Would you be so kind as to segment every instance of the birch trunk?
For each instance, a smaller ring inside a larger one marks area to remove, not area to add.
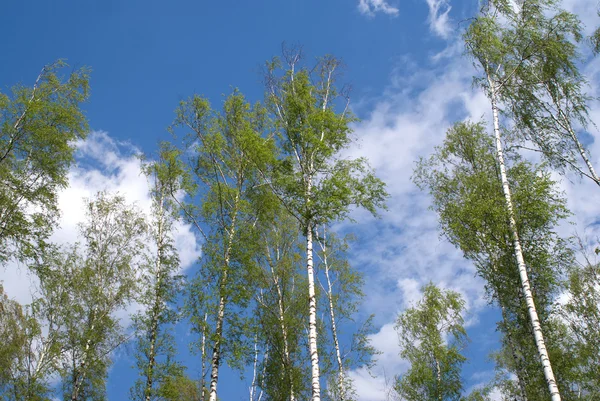
[[[252,380],[251,385],[249,389],[249,401],[254,401],[254,396],[255,390],[257,383],[256,384],[257,375],[258,353],[258,348],[257,344],[258,340],[256,335],[255,334],[254,351],[253,372]]]
[[[217,397],[217,386],[220,361],[220,350],[222,333],[225,310],[225,305],[226,303],[225,298],[222,294],[219,299],[219,304],[217,316],[215,335],[215,340],[211,362],[211,375],[209,401],[216,401]],[[220,285],[223,289],[227,279],[227,272],[225,271]],[[224,292],[221,289],[221,294]]]
[[[340,401],[344,401],[346,398],[346,393],[344,377],[344,371],[339,342],[337,334],[337,330],[333,300],[332,287],[329,272],[329,267],[325,242],[325,237],[322,245],[323,253],[323,261],[325,268],[325,272],[327,284],[327,295],[329,306],[332,333],[338,366],[338,385]]]
[[[205,399],[205,391],[206,393],[205,384],[205,379],[206,371],[205,373],[206,342],[206,324],[208,315],[205,312],[204,317],[204,325],[202,329],[201,352],[201,375],[200,373],[201,381],[201,391],[202,401],[206,400]]]
[[[146,374],[146,379],[145,400],[150,401],[154,379],[154,369],[156,362],[156,346],[158,326],[158,312],[160,299],[157,291],[154,307],[151,326],[150,335],[150,346],[148,358],[148,366]],[[160,273],[157,273],[158,278],[160,281]]]
[[[162,268],[164,237],[164,197],[161,193],[159,204],[156,242],[157,242],[156,260],[154,282],[154,304],[152,307],[152,314],[150,328],[150,349],[148,352],[148,368],[146,372],[146,383],[145,400],[149,401],[152,394],[152,386],[154,383],[154,368],[156,364],[156,343],[158,335],[158,319],[160,311],[162,276]]]
[[[209,401],[217,401],[217,385],[219,372],[220,358],[220,351],[225,311],[226,303],[226,299],[224,295],[225,289],[227,282],[231,251],[236,230],[236,221],[238,212],[239,200],[239,191],[236,195],[234,203],[234,210],[230,226],[228,237],[228,241],[224,256],[224,271],[219,285],[220,289],[219,303],[217,315],[215,334],[215,342],[213,348],[213,353],[211,361],[211,379],[210,386]]]
[[[316,315],[317,311],[315,289],[314,271],[313,262],[313,227],[312,222],[308,222],[306,229],[307,271],[308,279],[309,303],[309,347],[311,363],[311,373],[312,401],[320,401],[320,381],[319,362],[317,344],[317,326]]]
[[[576,145],[579,152],[590,173],[592,179],[596,184],[600,186],[600,178],[597,174],[583,146],[579,140],[571,125],[563,111],[559,107],[559,114],[561,118],[562,118],[569,133],[569,134]]]
[[[79,396],[79,391],[85,377],[85,371],[87,363],[87,358],[89,350],[91,346],[91,341],[89,338],[86,342],[86,346],[84,350],[83,356],[83,360],[80,366],[79,370],[80,374],[77,374],[75,369],[74,373],[76,374],[74,382],[71,397],[71,401],[77,401]],[[97,311],[97,307],[94,307],[92,314],[92,324],[90,330],[93,333],[95,329]]]
[[[438,388],[438,397],[439,401],[443,401],[443,395],[441,389],[442,389],[442,385],[441,370],[439,362],[436,358],[435,360],[436,368],[436,373]]]
[[[157,229],[157,258],[155,266],[155,277],[154,302],[152,311],[150,331],[150,346],[148,358],[148,365],[146,373],[145,401],[150,401],[154,379],[154,370],[156,362],[156,346],[158,331],[158,323],[160,310],[162,277],[162,268],[164,237],[164,196],[161,194],[159,203]]]
[[[510,229],[512,233],[514,248],[518,266],[521,283],[528,311],[532,326],[537,349],[542,365],[544,374],[551,397],[551,401],[562,401],[551,365],[544,339],[538,315],[536,309],[530,285],[520,240],[518,234],[511,193],[506,171],[500,132],[498,110],[495,84],[488,72],[487,77],[490,88],[490,94],[493,117],[493,121],[496,151],[496,156],[499,164],[501,179],[509,220]]]

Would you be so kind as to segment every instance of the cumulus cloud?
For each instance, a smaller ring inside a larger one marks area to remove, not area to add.
[[[399,9],[391,5],[388,1],[384,0],[359,0],[358,8],[361,13],[369,16],[373,16],[377,13],[382,13],[393,16],[397,16],[399,13]]]

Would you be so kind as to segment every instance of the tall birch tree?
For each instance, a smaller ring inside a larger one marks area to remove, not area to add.
[[[429,190],[433,197],[433,208],[438,212],[442,231],[449,241],[460,248],[468,259],[472,260],[480,276],[486,280],[486,290],[490,301],[501,308],[502,318],[499,328],[503,334],[502,343],[510,357],[505,360],[510,371],[517,379],[516,398],[520,400],[546,398],[550,397],[537,354],[537,345],[531,335],[531,325],[526,301],[518,278],[514,273],[517,267],[513,238],[495,154],[494,138],[487,136],[483,124],[457,123],[448,133],[444,143],[429,160],[421,160],[413,178],[421,188]],[[558,376],[565,393],[569,393],[569,369],[564,360],[560,340],[560,331],[551,315],[553,303],[558,293],[560,280],[573,258],[568,246],[553,230],[560,220],[568,215],[564,200],[556,190],[547,172],[524,161],[510,149],[505,155],[508,164],[507,177],[513,189],[512,198],[518,212],[516,223],[523,245],[523,251],[542,327],[548,335],[549,352],[556,359]]]
[[[300,52],[289,51],[285,55],[286,69],[281,72],[281,64],[278,58],[267,64],[266,91],[266,102],[276,122],[276,138],[280,151],[278,162],[265,177],[284,206],[298,221],[306,241],[306,271],[308,279],[309,321],[308,339],[311,362],[312,401],[320,401],[321,395],[319,356],[317,341],[317,302],[313,256],[315,227],[346,218],[352,207],[362,207],[375,214],[377,209],[383,206],[386,195],[383,183],[372,173],[365,159],[342,158],[340,153],[352,143],[350,123],[354,120],[347,108],[348,104],[338,90],[336,80],[339,74],[340,62],[329,56],[320,59],[315,67],[310,70],[301,66]]]
[[[134,327],[137,339],[136,351],[137,365],[140,372],[140,377],[132,389],[132,399],[149,401],[158,399],[159,390],[178,365],[174,363],[175,345],[171,331],[178,318],[178,311],[173,307],[181,287],[181,277],[177,275],[179,260],[173,237],[174,220],[169,181],[172,177],[161,162],[144,164],[144,172],[151,182],[152,215],[149,226],[149,241],[154,249],[150,250],[143,263],[141,276],[142,292],[138,302],[146,309],[134,316]]]
[[[259,370],[262,374],[260,387],[266,400],[293,401],[310,398],[310,385],[309,376],[306,371],[306,362],[309,358],[306,349],[306,341],[303,336],[306,326],[306,316],[308,301],[306,297],[307,281],[302,272],[302,259],[301,255],[302,241],[298,234],[297,223],[279,204],[269,212],[262,216],[260,233],[261,237],[261,251],[258,255],[258,264],[261,268],[258,272],[259,291],[255,295],[259,343],[266,356],[259,365]]]
[[[242,313],[252,297],[251,286],[248,282],[253,261],[255,214],[250,200],[259,193],[255,165],[268,152],[270,142],[261,137],[267,123],[265,111],[259,104],[252,107],[237,90],[225,100],[222,113],[213,112],[208,102],[198,95],[180,104],[173,128],[183,128],[190,133],[186,138],[185,151],[171,152],[167,162],[172,170],[180,173],[179,184],[187,196],[186,202],[180,202],[177,193],[172,192],[172,199],[178,202],[184,216],[204,238],[202,266],[199,273],[191,284],[188,304],[195,330],[206,340],[205,346],[211,345],[210,382],[210,401],[216,401],[219,370],[223,358],[228,357],[229,366],[241,366],[245,343],[243,334],[247,323]]]
[[[533,42],[521,40],[522,35],[526,34],[530,15],[534,17],[545,8],[545,0],[528,0],[516,5],[507,1],[490,2],[483,11],[470,25],[465,35],[465,40],[468,53],[483,74],[475,80],[489,99],[492,113],[493,131],[496,155],[505,201],[506,208],[521,285],[533,331],[536,346],[552,401],[560,401],[561,397],[547,348],[531,288],[530,280],[523,252],[523,246],[517,226],[516,215],[519,211],[515,209],[509,181],[507,176],[504,152],[503,132],[500,123],[500,113],[503,100],[515,89],[513,77],[518,76],[525,67],[526,61],[533,56],[538,49]]]
[[[131,302],[136,290],[136,278],[147,227],[143,216],[136,208],[127,204],[122,197],[99,193],[96,197],[86,202],[86,221],[80,225],[80,236],[83,243],[83,249],[73,248],[68,257],[69,264],[52,266],[52,270],[59,270],[66,276],[71,278],[69,296],[69,308],[63,311],[65,318],[63,333],[65,355],[59,370],[61,376],[65,397],[72,401],[104,399],[107,370],[110,364],[110,353],[126,339],[115,313]]]

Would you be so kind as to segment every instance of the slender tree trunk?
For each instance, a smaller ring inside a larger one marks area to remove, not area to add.
[[[146,377],[145,400],[150,401],[154,379],[154,369],[156,362],[156,346],[158,326],[158,313],[160,298],[159,300],[158,289],[157,292],[155,302],[153,309],[152,319],[150,333],[150,347],[148,357],[148,365],[146,373]],[[160,274],[157,274],[157,275],[160,280]]]
[[[325,243],[326,239],[325,238],[322,246],[323,252],[323,260],[325,268],[325,272],[327,283],[327,295],[329,306],[332,334],[338,367],[338,385],[340,401],[344,401],[346,399],[346,395],[344,370],[338,338],[333,299],[333,291],[329,271],[329,266],[327,258],[327,252]]]
[[[263,380],[266,374],[266,370],[268,358],[269,357],[268,350],[268,346],[263,357],[263,370],[262,374]],[[264,383],[264,382],[261,383],[261,388],[258,396],[257,401],[261,401],[264,394],[264,389],[263,391]]]
[[[497,101],[495,85],[488,72],[487,78],[490,86],[490,92],[496,149],[496,156],[499,164],[502,184],[509,220],[510,229],[512,233],[514,248],[518,266],[523,292],[532,326],[537,349],[542,365],[544,374],[551,397],[551,401],[561,401],[561,398],[548,354],[545,343],[538,315],[536,309],[530,285],[517,228],[509,182],[507,176],[500,131]]]
[[[213,348],[211,363],[211,375],[209,401],[216,401],[217,397],[217,386],[220,362],[220,349],[221,343],[226,301],[224,295],[221,295],[219,299],[215,335],[215,342]],[[220,285],[221,289],[219,293],[223,294],[225,284],[227,280],[227,271],[224,271]]]
[[[162,266],[164,239],[163,235],[164,231],[164,197],[161,193],[159,204],[159,216],[157,224],[157,259],[155,265],[155,275],[154,302],[152,310],[150,333],[150,346],[148,358],[148,366],[146,372],[146,377],[145,400],[150,401],[152,393],[152,388],[154,380],[154,370],[156,363],[156,345],[158,334],[158,323],[160,310],[162,277]]]
[[[600,178],[597,174],[583,146],[579,140],[576,134],[572,128],[571,124],[564,113],[559,107],[559,115],[563,121],[573,141],[576,145],[579,152],[590,173],[592,179],[596,184],[600,186]]]
[[[256,385],[257,374],[258,352],[258,348],[257,344],[258,340],[256,335],[255,334],[254,351],[253,372],[252,380],[251,385],[249,389],[249,401],[254,401],[254,396]]]
[[[78,400],[80,388],[85,378],[85,371],[87,363],[87,358],[89,350],[91,346],[91,341],[89,338],[86,342],[86,346],[84,350],[83,356],[83,360],[80,366],[79,371],[81,373],[77,374],[75,370],[74,372],[76,375],[73,383],[73,387],[71,397],[71,401],[76,401]],[[95,329],[95,323],[97,312],[97,307],[95,307],[92,313],[92,324],[90,330],[93,333]]]
[[[204,325],[202,329],[201,352],[201,393],[202,401],[206,400],[205,399],[205,394],[206,390],[205,385],[205,379],[206,371],[205,373],[206,343],[206,324],[208,315],[205,312],[204,317]]]
[[[306,241],[307,263],[308,286],[309,296],[309,347],[311,363],[311,377],[312,401],[320,401],[320,382],[319,361],[317,345],[317,310],[315,290],[315,284],[313,262],[313,225],[310,220],[306,227]]]
[[[219,287],[219,303],[217,315],[215,334],[215,342],[213,348],[213,353],[211,361],[211,376],[209,401],[217,401],[217,387],[220,362],[220,349],[221,345],[224,319],[226,303],[225,290],[227,283],[228,273],[230,261],[230,256],[236,231],[236,221],[238,212],[239,200],[239,190],[235,197],[234,206],[234,210],[228,235],[228,241],[224,256],[224,268]]]

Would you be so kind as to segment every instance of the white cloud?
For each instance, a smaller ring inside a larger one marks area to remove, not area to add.
[[[375,14],[380,12],[388,15],[395,16],[399,15],[399,8],[395,7],[390,4],[385,0],[359,0],[358,8],[361,13],[370,16],[374,16]]]
[[[429,9],[428,22],[431,32],[440,37],[445,39],[449,38],[452,31],[451,22],[449,14],[451,7],[448,0],[427,0],[427,4]]]

